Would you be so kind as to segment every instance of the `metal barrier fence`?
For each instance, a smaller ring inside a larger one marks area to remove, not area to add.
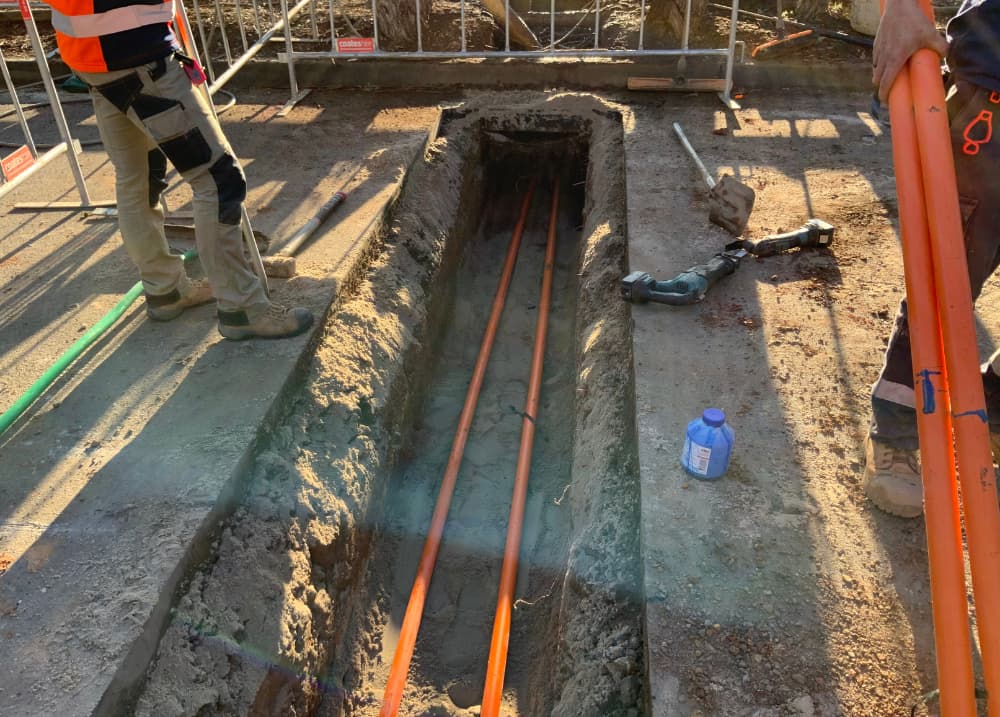
[[[5,58],[0,50],[0,69],[26,143],[0,161],[4,182],[0,187],[0,198],[11,192],[60,155],[66,154],[81,202],[80,208],[92,206],[91,201],[77,155],[80,150],[79,143],[72,138],[47,61],[31,8],[27,0],[19,0],[18,4],[46,94],[61,141],[50,148],[44,154],[40,154],[28,125],[23,106],[20,101]],[[0,6],[13,3],[0,1]]]
[[[677,56],[680,76],[687,57],[716,57],[725,59],[724,77],[686,89],[718,89],[725,104],[736,106],[731,97],[733,67],[736,55],[736,32],[739,1],[732,0],[727,46],[718,48],[691,48],[692,0],[685,0],[680,47],[668,49],[647,48],[647,21],[652,0],[633,0],[629,6],[604,0],[591,0],[589,5],[577,11],[556,11],[556,0],[547,0],[547,10],[530,12],[527,23],[511,8],[511,0],[457,0],[458,17],[447,20],[456,26],[453,36],[444,42],[450,49],[428,49],[425,34],[433,11],[430,0],[223,0],[212,0],[209,11],[203,7],[204,0],[193,0],[192,13],[198,41],[214,91],[271,42],[284,40],[283,56],[288,66],[291,99],[282,112],[286,112],[306,94],[298,86],[294,64],[299,60],[374,57],[445,59],[498,57],[555,58]],[[489,50],[470,47],[471,16],[486,10],[504,30],[503,49]],[[633,46],[604,46],[601,33],[608,28],[606,11],[610,6],[617,14],[615,21],[632,25]],[[576,19],[576,24],[559,39],[557,30]],[[446,4],[441,12],[454,13],[455,0]],[[547,33],[548,42],[538,42],[534,32]],[[399,35],[401,26],[406,42],[394,42],[393,33]],[[297,50],[304,43],[323,49]],[[588,35],[582,42],[579,31],[586,26]],[[217,64],[225,64],[227,69],[217,74]],[[434,37],[436,45],[442,45],[441,37]]]
[[[292,41],[290,31],[291,23],[307,8],[313,33],[311,40],[319,40],[319,29],[315,0],[301,0],[290,9],[284,0],[277,9],[274,0],[211,0],[208,9],[201,0],[193,0],[191,7],[185,14],[189,21],[194,19],[194,37],[190,38],[195,51],[203,60],[209,82],[208,91],[212,96],[221,89],[251,60],[271,43],[283,39],[289,47]],[[299,91],[294,73],[294,68],[289,64],[292,99],[280,114],[284,114],[308,93]]]
[[[635,28],[635,47],[602,47],[602,0],[591,0],[585,9],[557,13],[555,0],[548,0],[548,11],[529,13],[537,31],[548,32],[548,43],[539,43],[532,29],[511,7],[511,0],[482,0],[475,4],[458,0],[457,35],[447,40],[455,49],[425,49],[424,26],[431,16],[431,0],[300,0],[290,7],[289,0],[194,0],[185,17],[194,21],[189,40],[195,54],[203,58],[211,96],[223,88],[245,65],[272,43],[283,42],[292,96],[279,115],[287,112],[308,93],[299,89],[294,62],[305,59],[336,59],[356,56],[441,59],[498,57],[555,58],[677,56],[680,76],[687,57],[725,57],[725,76],[717,81],[693,82],[686,89],[720,89],[720,97],[728,106],[737,107],[731,96],[739,0],[732,1],[727,47],[706,49],[689,47],[693,0],[686,0],[680,48],[652,49],[645,47],[648,11],[652,0],[636,0],[635,16],[626,18]],[[0,185],[0,199],[61,154],[66,154],[84,207],[93,207],[77,157],[79,146],[71,136],[46,59],[29,0],[0,0],[0,6],[18,4],[61,140],[42,155],[35,145],[5,59],[0,51],[0,67],[26,143],[0,162],[6,182]],[[503,50],[469,48],[470,15],[485,8],[504,28]],[[592,14],[593,20],[592,40],[586,40],[587,46],[566,49],[564,44]],[[399,33],[401,25],[416,49],[387,49],[381,43]],[[564,25],[567,17],[579,20],[558,40],[556,24]],[[395,12],[392,31],[379,27],[380,16],[390,17]],[[329,47],[322,50],[297,51],[299,43]],[[511,49],[513,43],[534,49]],[[605,4],[621,12],[622,4]],[[412,7],[412,19],[408,26],[406,14]],[[548,17],[543,28],[538,16]],[[355,23],[366,31],[358,32]]]

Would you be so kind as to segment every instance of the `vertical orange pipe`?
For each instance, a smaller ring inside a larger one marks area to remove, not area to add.
[[[481,711],[482,717],[499,717],[508,649],[511,614],[516,583],[524,515],[541,386],[556,249],[556,230],[559,202],[559,179],[554,180],[542,284],[530,377],[515,477],[515,481],[502,568]]]
[[[889,96],[893,150],[907,298],[921,462],[926,534],[941,713],[947,717],[976,717],[973,671],[952,433],[948,386],[934,286],[923,185],[908,68],[904,67],[893,86]]]
[[[196,54],[193,54],[193,49],[190,38],[187,31],[187,26],[184,5],[180,3],[176,6],[173,25],[178,34],[178,38],[182,49],[189,57],[196,58]]]
[[[974,597],[977,607],[977,620],[989,714],[1000,715],[1000,609],[1000,517],[983,388],[980,373],[971,294],[944,91],[940,76],[940,56],[929,50],[919,50],[909,61],[910,79],[920,153],[940,323],[947,369],[959,476]],[[934,18],[929,0],[918,0],[927,17]]]
[[[485,332],[462,410],[415,579],[400,631],[399,639],[393,659],[380,713],[381,717],[396,716],[401,700],[429,586],[440,546],[447,515],[483,381],[513,272],[536,182],[533,178],[523,199],[519,217],[513,233]]]

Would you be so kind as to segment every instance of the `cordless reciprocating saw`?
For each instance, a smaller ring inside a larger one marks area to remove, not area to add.
[[[733,273],[740,266],[740,260],[748,254],[760,257],[773,255],[793,248],[826,247],[832,243],[834,231],[833,226],[822,220],[814,218],[795,231],[765,237],[759,240],[741,239],[728,244],[724,251],[713,256],[707,263],[693,267],[667,281],[658,281],[649,274],[641,271],[634,271],[621,280],[620,289],[623,299],[633,303],[644,303],[648,301],[673,305],[686,305],[696,303],[702,300],[710,287],[723,277]]]
[[[742,258],[748,253],[741,248],[719,252],[706,263],[692,267],[671,280],[665,281],[657,281],[648,273],[637,271],[631,273],[621,280],[620,288],[622,296],[625,300],[634,303],[644,303],[648,301],[673,305],[688,305],[702,300],[710,287],[723,277],[733,273],[738,267]]]

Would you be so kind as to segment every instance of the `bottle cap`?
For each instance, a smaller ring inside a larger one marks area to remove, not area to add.
[[[725,414],[723,410],[716,408],[709,408],[703,411],[702,420],[708,425],[714,427],[722,426],[725,422]]]

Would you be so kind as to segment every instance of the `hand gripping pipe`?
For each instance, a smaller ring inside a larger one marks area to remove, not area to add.
[[[893,149],[909,321],[922,475],[932,610],[941,711],[946,717],[976,717],[976,708],[966,592],[948,387],[932,271],[928,228],[908,68],[903,68],[889,95]]]
[[[143,292],[143,285],[141,281],[133,286],[114,307],[57,359],[55,363],[21,396],[0,417],[0,436],[4,433],[64,370],[89,346],[119,319]],[[185,262],[197,255],[196,251],[192,250],[183,255]]]
[[[426,539],[411,593],[404,616],[380,712],[381,717],[394,717],[397,713],[402,697],[427,594],[441,542],[448,511],[485,374],[516,262],[518,252],[536,182],[533,178],[523,199],[519,217],[514,230],[480,349],[470,382]]]
[[[1000,512],[989,438],[989,427],[980,372],[973,310],[944,90],[940,75],[940,57],[931,50],[920,50],[908,61],[931,244],[932,261],[948,380],[951,409],[974,598],[977,606],[977,623],[989,714],[1000,717],[1000,531]],[[929,0],[920,0],[921,8],[929,18],[935,17]]]
[[[538,412],[554,270],[556,243],[556,230],[559,202],[559,178],[554,181],[542,283],[528,391],[522,424],[521,440],[518,458],[496,609],[481,711],[482,717],[499,717],[508,650],[511,615],[518,570],[518,563],[536,423]]]
[[[977,624],[990,715],[1000,715],[1000,613],[995,608],[1000,602],[1000,521],[984,397],[977,359],[978,353],[952,150],[938,54],[926,49],[913,54],[908,63],[909,77],[930,244],[932,276],[913,277],[923,287],[931,280],[935,288],[941,339],[945,360],[958,471],[960,481],[973,590],[977,611]],[[921,8],[930,19],[933,15],[929,0],[920,0]]]

